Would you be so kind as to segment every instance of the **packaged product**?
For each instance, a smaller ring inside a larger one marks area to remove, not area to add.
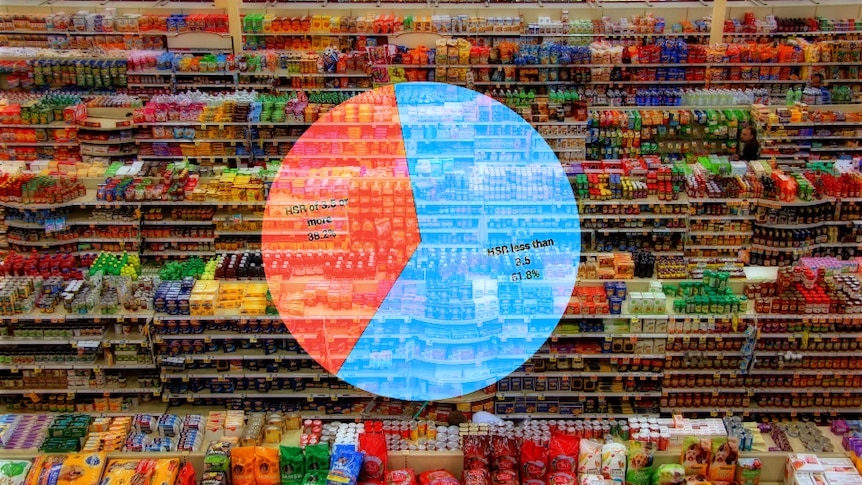
[[[332,456],[336,457],[333,461],[326,480],[327,485],[356,485],[362,466],[363,460],[363,454],[354,450],[346,449],[338,449],[337,453]]]
[[[357,447],[353,444],[334,444],[330,450],[330,462],[329,464],[330,468],[335,465],[335,461],[342,452],[347,451],[355,452]]]
[[[298,485],[301,483],[306,471],[305,459],[302,448],[296,447],[280,446],[280,476],[282,485]]]
[[[302,480],[302,485],[322,485],[326,483],[328,474],[328,470],[316,470],[314,471],[308,471],[305,475]]]
[[[710,463],[708,476],[711,481],[728,482],[735,480],[736,470],[736,466],[738,459],[738,453],[739,441],[738,437],[730,436],[728,437],[713,438],[712,443],[712,458]]]
[[[280,474],[279,449],[266,447],[256,447],[255,450],[256,455],[255,459],[254,476],[256,485],[280,485],[281,481]]]
[[[231,450],[231,483],[234,485],[255,485],[255,447],[236,447]]]
[[[580,477],[578,481],[578,485],[603,485],[607,483],[604,477],[600,475],[594,475],[588,474]]]
[[[522,482],[530,479],[543,481],[548,471],[549,449],[540,446],[530,440],[522,442],[520,453],[521,473]]]
[[[762,467],[762,461],[758,458],[739,458],[736,475],[736,482],[740,485],[759,485],[760,481],[760,474]]]
[[[365,482],[383,483],[387,457],[387,448],[384,434],[374,433],[363,433],[359,435],[359,451],[364,454],[359,480]]]
[[[575,485],[576,481],[574,475],[568,472],[551,472],[547,477],[547,485]]]
[[[306,470],[310,472],[315,471],[328,471],[329,467],[329,448],[327,443],[320,443],[319,444],[311,445],[305,447]]]
[[[571,474],[580,473],[577,467],[580,442],[580,438],[572,436],[559,434],[553,434],[550,441],[548,454],[549,462],[549,466],[548,470],[551,472],[562,472]]]
[[[196,473],[192,464],[187,462],[180,470],[176,481],[175,485],[196,485]],[[208,484],[202,481],[200,485],[221,485],[228,482],[226,479],[221,482],[215,482]],[[226,473],[220,472],[214,472],[223,476],[226,476]]]
[[[204,472],[201,481],[201,485],[228,485],[227,475],[223,472]]]
[[[231,447],[231,442],[220,440],[210,442],[204,460],[205,471],[215,471],[226,472],[230,469]]]
[[[0,460],[0,483],[11,485],[24,485],[27,474],[31,466],[31,462],[22,460]]]
[[[143,460],[110,460],[101,479],[101,485],[129,485],[133,484],[140,485],[153,485],[174,484],[178,475],[180,463],[178,459],[147,459]]]
[[[578,463],[577,474],[580,476],[585,474],[600,475],[601,471],[602,456],[601,452],[602,446],[599,442],[591,440],[580,440],[580,449],[578,457]],[[552,471],[553,469],[553,456],[552,458]]]
[[[491,473],[491,485],[519,485],[519,478],[517,470],[510,470],[496,470]]]
[[[653,478],[653,485],[680,485],[685,482],[685,469],[682,465],[672,464],[665,464],[660,466],[654,471]]]
[[[622,483],[625,481],[626,465],[626,446],[620,443],[607,443],[602,448],[602,459],[601,474],[606,480],[610,480],[615,483]]]
[[[464,437],[463,447],[464,461],[464,469],[488,469],[490,464],[489,458],[490,454],[490,441],[489,436],[469,435]]]
[[[58,473],[53,465],[49,471],[49,475],[33,483],[50,483],[53,485],[90,485],[98,483],[106,464],[106,453],[81,454],[74,454],[66,456],[61,463],[58,476],[53,474]],[[46,481],[42,481],[52,475],[57,479],[50,478]]]
[[[709,467],[711,450],[712,444],[710,439],[688,436],[683,439],[683,443],[680,461],[685,470],[685,475],[702,475],[706,476]]]
[[[712,485],[712,482],[706,477],[702,475],[690,475],[685,477],[685,485]]]
[[[446,470],[442,469],[437,470],[432,470],[421,473],[418,477],[418,481],[420,485],[460,485],[456,477]]]
[[[385,474],[385,485],[416,485],[417,483],[415,473],[411,468],[404,469],[388,470]]]
[[[462,481],[463,485],[490,485],[490,475],[488,471],[484,469],[469,469],[464,471]]]
[[[653,461],[656,447],[654,443],[637,441],[633,440],[629,441],[627,467],[626,472],[626,482],[635,485],[651,485],[651,480],[653,468]]]
[[[518,470],[518,448],[517,443],[514,439],[496,435],[491,437],[491,444],[492,460],[491,465],[494,470]]]

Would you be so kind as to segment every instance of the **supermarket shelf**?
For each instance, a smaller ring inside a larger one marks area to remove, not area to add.
[[[214,220],[200,220],[196,221],[184,220],[163,219],[161,220],[143,220],[141,223],[146,226],[209,226],[213,224]],[[147,240],[152,241],[152,238]]]
[[[100,140],[79,140],[82,145],[86,144],[97,145],[112,145],[131,144],[135,144],[135,139],[131,138],[132,139],[122,139]]]
[[[642,392],[638,391],[628,392],[618,392],[597,390],[593,392],[563,391],[538,391],[510,392],[498,391],[496,396],[504,398],[513,398],[535,396],[567,397],[586,396],[615,397],[629,397],[633,398],[644,397],[659,397],[663,394],[660,392]]]
[[[148,394],[159,395],[161,392],[160,388],[121,387],[115,386],[110,387],[94,388],[87,388],[69,387],[50,389],[52,388],[0,388],[0,395],[43,394],[102,394],[106,395],[113,394]]]
[[[0,370],[8,370],[15,373],[21,370],[64,370],[68,369],[81,370],[120,370],[125,369],[129,370],[136,369],[156,369],[156,365],[151,363],[138,363],[116,362],[110,365],[100,361],[95,362],[68,362],[46,363],[20,364],[0,365]]]
[[[160,360],[180,359],[187,362],[198,361],[205,362],[223,360],[232,360],[236,361],[241,360],[247,361],[270,360],[274,360],[278,362],[285,360],[311,360],[310,356],[306,354],[289,354],[282,352],[274,354],[265,354],[262,349],[241,349],[236,352],[230,353],[183,354],[167,356],[159,356]]]
[[[541,358],[545,359],[552,358],[594,359],[629,359],[633,358],[648,359],[664,359],[666,354],[657,354],[613,353],[599,353],[595,354],[587,353],[565,353],[559,352],[557,353],[538,353],[533,356],[533,358]]]
[[[645,372],[606,371],[573,370],[571,371],[561,371],[529,372],[514,372],[509,374],[509,376],[516,377],[544,376],[549,377],[597,377],[617,377],[660,378],[664,375],[660,371],[659,373]]]
[[[203,372],[191,369],[180,372],[163,371],[160,379],[179,379],[183,380],[192,378],[213,379],[223,378],[224,379],[238,379],[247,378],[251,379],[266,378],[309,378],[317,380],[336,377],[323,371],[315,371],[307,372],[301,371],[295,372],[284,370],[280,370],[276,372],[229,371],[227,372]]]
[[[192,238],[186,237],[164,238],[151,238],[144,236],[142,238],[144,242],[151,243],[181,243],[204,242],[211,242],[215,241],[216,237],[200,237]]]
[[[642,213],[640,214],[579,214],[579,218],[582,220],[602,220],[606,219],[619,220],[633,220],[674,219],[678,219],[687,217],[683,214],[656,214]],[[537,217],[533,214],[525,214],[524,216]],[[582,229],[588,229],[590,228],[582,227]],[[646,228],[650,230],[655,228]],[[594,228],[598,230],[602,228]]]
[[[202,139],[198,138],[190,139],[160,138],[136,138],[135,142],[154,143],[202,143],[206,142],[209,143],[244,143],[248,140],[244,138],[240,139]]]
[[[633,338],[660,338],[662,339],[667,337],[667,333],[616,333],[594,332],[570,333],[554,332],[551,338]]]

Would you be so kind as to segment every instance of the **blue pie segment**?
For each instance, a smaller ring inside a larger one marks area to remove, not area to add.
[[[518,368],[547,341],[565,310],[576,281],[580,249],[580,236],[577,203],[567,177],[555,154],[533,127],[516,112],[486,96],[464,88],[439,83],[407,83],[395,85],[395,96],[418,226],[420,242],[336,373],[346,382],[377,395],[404,400],[439,400],[466,395],[492,385]]]

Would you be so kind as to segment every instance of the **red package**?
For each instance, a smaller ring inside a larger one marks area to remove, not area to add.
[[[522,480],[521,485],[548,485],[546,481],[541,479],[526,479]]]
[[[488,471],[484,469],[472,469],[468,470],[464,470],[462,479],[463,485],[490,485],[490,476]]]
[[[384,478],[387,456],[387,448],[384,434],[377,434],[363,433],[359,435],[359,451],[365,453],[359,476],[359,481],[382,483]]]
[[[432,470],[421,473],[418,478],[420,485],[460,485],[460,483],[454,475],[447,471],[442,469],[437,470]]]
[[[518,450],[517,443],[514,439],[501,436],[492,436],[491,440],[492,462],[492,469],[497,470],[518,470]]]
[[[522,480],[526,481],[531,479],[540,480],[544,479],[548,470],[549,450],[536,444],[535,442],[527,440],[522,443],[520,453],[521,472]]]
[[[417,485],[416,478],[414,471],[408,468],[404,469],[390,470],[385,472],[385,481],[386,485]]]
[[[580,438],[566,435],[553,434],[550,441],[549,448],[549,472],[562,472],[574,475],[577,469],[576,465],[578,457],[580,442]]]
[[[475,469],[489,469],[490,441],[488,436],[468,435],[464,437],[463,449],[464,459],[464,470]]]
[[[491,485],[519,485],[519,479],[518,474],[516,470],[498,470],[491,473]]]
[[[550,474],[547,481],[548,485],[575,485],[576,481],[572,473],[562,472],[555,472]]]
[[[190,463],[186,463],[180,470],[177,478],[176,485],[196,485],[196,473],[194,467]]]

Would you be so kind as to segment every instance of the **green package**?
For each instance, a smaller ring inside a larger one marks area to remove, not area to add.
[[[298,447],[280,446],[280,472],[282,485],[299,485],[303,482],[303,478],[306,473],[306,464],[302,449]]]
[[[309,472],[321,471],[328,473],[330,465],[329,446],[325,443],[320,443],[320,444],[305,446],[306,470]],[[324,474],[324,481],[325,479],[325,473]]]

